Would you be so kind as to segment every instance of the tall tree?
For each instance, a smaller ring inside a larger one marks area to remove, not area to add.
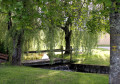
[[[36,35],[38,30],[39,30],[38,25],[37,27],[38,22],[36,17],[38,13],[36,5],[36,1],[35,3],[34,0],[21,1],[15,0],[11,1],[7,0],[2,0],[1,2],[0,0],[0,4],[1,10],[0,8],[1,13],[7,14],[3,16],[6,16],[3,21],[7,22],[8,26],[6,30],[6,33],[5,33],[1,36],[5,38],[3,39],[5,43],[6,47],[8,47],[11,58],[11,61],[12,65],[21,65],[21,58],[23,51],[24,53],[23,48],[27,47],[22,45],[26,44],[25,45],[28,43],[26,42],[30,40],[30,38],[32,39],[36,32]],[[27,35],[33,34],[34,32],[34,35],[33,36],[29,36]],[[0,28],[2,29],[2,27]],[[4,31],[0,31],[2,32]]]
[[[96,15],[92,13],[89,13],[91,12],[90,9],[88,9],[88,6],[91,5],[91,1],[89,1],[83,0],[85,1],[79,0],[65,0],[67,1],[61,0],[62,1],[56,0],[59,1],[59,5],[58,2],[54,1],[49,1],[48,3],[44,4],[45,6],[44,10],[48,11],[47,12],[44,16],[44,20],[41,21],[45,21],[41,23],[47,24],[44,26],[48,25],[49,27],[52,31],[54,30],[58,27],[59,28],[63,30],[61,31],[63,31],[65,35],[64,40],[65,38],[65,50],[66,48],[65,54],[70,54],[70,53],[69,49],[70,51],[71,42],[72,42],[72,44],[78,46],[79,43],[80,45],[80,43],[84,46],[86,51],[90,51],[92,49],[89,49],[94,47],[92,46],[96,45],[94,43],[94,41],[88,41],[89,39],[87,38],[89,38],[93,39],[97,37],[97,36],[95,37],[96,34],[94,33],[101,31],[102,31],[103,25],[103,23],[102,23],[104,19],[103,18],[105,17],[100,18],[101,13],[100,15],[98,10],[98,13]],[[80,35],[75,36],[75,38],[73,39],[71,41],[72,35],[78,32],[79,32],[78,35],[81,32],[78,31],[89,32],[94,34],[84,33],[86,34],[82,33],[81,34],[80,36],[82,41],[80,42],[80,39],[78,42],[79,37],[78,36]],[[84,35],[86,38],[88,39],[84,39]],[[96,10],[93,11],[96,12],[97,8]],[[60,31],[58,28],[58,32]],[[52,42],[53,44],[53,40],[52,38]],[[78,47],[76,48],[78,51]],[[50,26],[51,26],[53,27],[50,28]],[[75,40],[76,38],[78,40]],[[73,40],[75,41],[74,42],[72,41]],[[88,12],[89,10],[90,12]],[[50,36],[49,34],[48,36]]]
[[[120,1],[118,0],[111,0],[112,4],[111,5],[110,20],[110,71],[109,80],[109,84],[119,84],[120,82]]]
[[[49,7],[48,10],[48,12],[52,15],[47,17],[48,19],[48,17],[52,18],[52,20],[56,26],[57,27],[61,29],[63,30],[61,31],[63,31],[65,35],[64,40],[65,38],[65,54],[70,54],[70,48],[71,44],[72,32],[71,25],[72,27],[73,22],[77,16],[80,17],[80,14],[79,16],[77,11],[81,12],[82,7],[83,7],[84,3],[83,2],[82,6],[80,4],[76,4],[79,2],[80,3],[82,2],[78,0],[78,2],[75,0],[66,0],[68,1],[61,0],[63,1],[56,0],[59,1],[59,4],[53,1],[49,2],[47,6]],[[55,19],[53,18],[57,18],[58,19]],[[56,16],[57,14],[57,17]],[[52,24],[53,26],[53,23]]]
[[[65,51],[66,49],[65,54],[70,54],[71,52],[70,51],[71,47],[70,49],[71,43],[71,38],[72,30],[68,29],[70,28],[68,27],[72,25],[71,17],[69,16],[67,21],[65,25],[65,27],[61,27],[61,30],[62,28],[65,33]]]
[[[100,3],[98,4],[103,4],[104,8],[102,11],[103,14],[107,14],[107,17],[109,12],[109,18],[110,16],[109,20],[110,22],[109,26],[110,24],[110,32],[109,32],[109,28],[107,29],[106,30],[110,33],[110,65],[109,80],[109,84],[119,84],[120,82],[120,52],[119,54],[120,48],[120,1],[118,0],[97,0],[98,3],[96,4]]]

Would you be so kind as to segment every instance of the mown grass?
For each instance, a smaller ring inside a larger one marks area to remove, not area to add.
[[[96,65],[100,65],[109,66],[110,64],[110,51],[109,50],[101,49],[96,49],[98,50],[94,49],[93,52],[93,54],[91,55],[82,54],[75,57],[74,58],[74,59],[78,59],[79,60],[75,63],[87,64]]]
[[[59,71],[51,70],[36,68],[26,67],[20,66],[22,67],[12,66],[0,66],[0,84],[108,84],[108,75],[98,74],[83,73],[77,72],[73,72]]]
[[[110,51],[106,49],[98,48],[99,49],[94,49],[92,50],[92,54],[91,55],[83,54],[78,54],[77,56],[73,54],[72,56],[72,60],[75,61],[76,64],[83,64],[96,65],[109,66],[110,64]],[[70,55],[64,55],[65,60],[66,59],[70,59]],[[60,55],[57,56],[62,57]]]

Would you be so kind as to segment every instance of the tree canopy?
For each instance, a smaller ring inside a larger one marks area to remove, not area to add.
[[[88,1],[82,0],[26,0],[28,1],[22,0],[11,0],[13,1],[7,0],[0,0],[0,17],[1,15],[0,22],[0,28],[1,36],[0,38],[3,43],[4,41],[4,44],[7,51],[7,48],[11,57],[11,60],[16,61],[14,60],[19,60],[18,64],[19,64],[21,56],[24,51],[26,51],[34,45],[38,47],[38,50],[42,41],[48,50],[49,49],[52,51],[57,46],[63,44],[66,48],[66,53],[71,53],[67,51],[69,50],[71,45],[72,45],[77,54],[79,52],[77,52],[81,46],[83,51],[89,53],[91,52],[91,49],[95,47],[97,43],[97,39],[100,32],[105,31],[109,32],[109,16],[108,9],[105,5],[107,4],[108,6],[107,1],[103,3],[95,0],[96,1],[86,0]],[[13,62],[13,64],[17,64],[15,63]]]

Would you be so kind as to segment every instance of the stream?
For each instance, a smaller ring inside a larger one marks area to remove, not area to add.
[[[49,65],[35,66],[31,66],[33,67],[46,69],[55,70],[67,71],[72,72],[79,72],[90,73],[94,73],[105,74],[109,74],[109,66],[105,66],[93,65],[77,64],[58,64],[60,65],[56,64],[58,65],[55,64],[53,65]]]

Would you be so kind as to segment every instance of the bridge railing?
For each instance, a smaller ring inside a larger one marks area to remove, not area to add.
[[[63,60],[64,56],[64,51],[70,51],[70,63],[72,60],[72,50],[73,52],[72,45],[69,50],[64,50],[62,45],[60,49],[47,50],[34,51],[28,51],[23,53],[38,53],[51,52],[51,51],[54,52],[61,52],[62,58]]]
[[[0,53],[0,59],[2,59],[8,61],[9,58],[7,54],[4,54]]]

